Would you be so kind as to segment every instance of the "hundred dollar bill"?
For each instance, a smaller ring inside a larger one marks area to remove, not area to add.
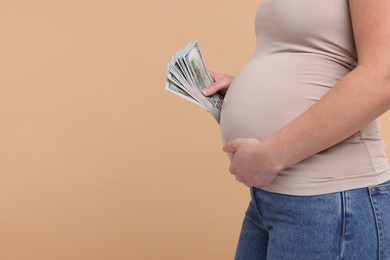
[[[192,75],[196,85],[201,91],[212,84],[213,81],[207,71],[206,67],[204,63],[198,42],[196,42],[188,51],[188,52],[184,54],[184,59],[185,63],[189,69],[191,74]],[[222,106],[223,98],[220,94],[215,94],[206,98],[212,105],[213,114],[219,118],[217,118],[218,123]]]
[[[184,48],[178,51],[168,64],[166,89],[171,92],[192,102],[202,107],[212,114],[219,124],[221,110],[223,101],[223,96],[218,93],[211,96],[207,97],[202,94],[202,90],[212,84],[213,82],[206,68],[198,42],[190,43]]]
[[[192,102],[202,107],[204,107],[202,105],[197,98],[192,95],[184,86],[186,84],[184,84],[180,81],[173,75],[169,73],[170,65],[168,65],[168,75],[166,83],[166,90],[167,90],[173,93],[182,97],[187,100]]]
[[[166,89],[171,92],[182,97],[183,98],[200,106],[203,107],[200,103],[187,93],[186,92],[182,90],[182,88],[171,81],[167,81],[166,84]]]

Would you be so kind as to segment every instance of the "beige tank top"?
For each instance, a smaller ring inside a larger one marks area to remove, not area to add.
[[[265,140],[314,104],[345,75],[357,66],[357,58],[349,10],[348,0],[262,0],[256,16],[255,26],[257,39],[256,50],[249,61],[232,83],[224,100],[221,116],[221,134],[224,142],[239,138],[254,138]],[[374,121],[349,138],[334,146],[310,157],[280,172],[272,183],[263,189],[274,192],[295,195],[308,195],[323,194],[380,184],[390,179],[390,171],[384,148],[384,143],[379,133],[378,123]]]

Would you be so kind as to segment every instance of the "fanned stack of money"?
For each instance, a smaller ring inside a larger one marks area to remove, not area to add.
[[[198,42],[196,42],[187,44],[186,48],[179,50],[168,65],[166,88],[167,90],[196,104],[202,107],[212,114],[219,124],[222,103],[223,101],[223,96],[218,93],[211,96],[207,97],[202,94],[202,90],[212,84],[213,81],[208,72],[204,63]]]

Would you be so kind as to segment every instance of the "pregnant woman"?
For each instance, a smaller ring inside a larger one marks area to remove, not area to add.
[[[251,198],[243,223],[235,258],[245,260],[258,259],[278,260],[349,259],[369,260],[390,258],[390,171],[376,118],[390,109],[390,0],[262,0],[255,19],[257,41],[256,50],[248,63],[235,78],[221,73],[211,73],[215,83],[205,90],[205,96],[218,92],[226,93],[221,115],[221,133],[225,143],[223,149],[231,158],[230,171],[237,180],[250,188]]]

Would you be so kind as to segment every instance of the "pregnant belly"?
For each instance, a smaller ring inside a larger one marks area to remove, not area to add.
[[[322,97],[341,77],[350,71],[336,63],[320,57],[304,57],[308,54],[290,53],[292,54],[275,54],[268,56],[254,56],[242,70],[232,83],[225,97],[221,115],[221,133],[223,141],[227,142],[236,138],[255,138],[263,140],[270,136],[305,111]]]

